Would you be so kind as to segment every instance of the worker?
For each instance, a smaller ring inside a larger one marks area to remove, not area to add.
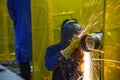
[[[32,33],[31,28],[31,13],[30,0],[7,0],[7,7],[9,15],[13,21],[14,25],[14,29],[15,43],[15,49],[16,57],[16,61],[19,62],[20,69],[20,73],[22,77],[26,80],[31,80],[31,70],[30,65],[32,54],[32,35],[31,31]]]
[[[80,48],[80,40],[77,36],[81,33],[82,29],[82,27],[78,22],[76,19],[68,19],[64,21],[62,25],[61,32],[61,41],[59,43],[49,46],[46,51],[45,60],[46,64],[45,65],[48,70],[53,71],[53,73],[52,80],[76,80],[83,75],[83,71],[81,67],[80,67],[84,61],[83,60],[83,56],[84,56],[83,52]]]

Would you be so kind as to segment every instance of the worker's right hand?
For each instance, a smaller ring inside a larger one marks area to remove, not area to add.
[[[77,47],[78,49],[80,46],[80,40],[78,39],[74,39],[76,40],[71,41],[70,45],[69,45],[73,52]]]

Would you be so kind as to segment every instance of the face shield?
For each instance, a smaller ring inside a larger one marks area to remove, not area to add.
[[[70,43],[71,38],[72,40],[73,35],[78,33],[82,30],[82,26],[75,20],[67,20],[65,21],[64,21],[62,26],[61,33],[61,44],[63,49],[67,47]]]

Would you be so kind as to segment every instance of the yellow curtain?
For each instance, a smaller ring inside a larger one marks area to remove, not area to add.
[[[15,58],[14,54],[15,56],[14,49],[14,37],[13,34],[14,36],[13,31],[13,26],[12,22],[9,17],[8,14],[6,2],[6,0],[0,0],[0,60],[11,60],[15,59]]]
[[[45,56],[46,48],[53,43],[53,31],[52,18],[51,1],[49,0],[31,0],[32,10],[32,30],[33,38],[32,36],[33,48],[33,80],[49,80],[50,78],[50,72],[48,72],[48,71],[45,67]]]
[[[106,9],[105,20],[104,35],[104,59],[105,59],[104,62],[104,80],[119,80],[120,78],[119,73],[120,75],[120,50],[119,52],[120,48],[120,38],[119,40],[120,32],[120,0],[106,0]]]

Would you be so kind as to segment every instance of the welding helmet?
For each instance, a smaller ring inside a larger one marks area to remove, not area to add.
[[[64,21],[62,25],[61,32],[61,41],[62,47],[63,49],[67,47],[70,43],[71,38],[72,40],[73,34],[76,34],[82,30],[82,26],[80,25],[76,19],[68,19]]]

